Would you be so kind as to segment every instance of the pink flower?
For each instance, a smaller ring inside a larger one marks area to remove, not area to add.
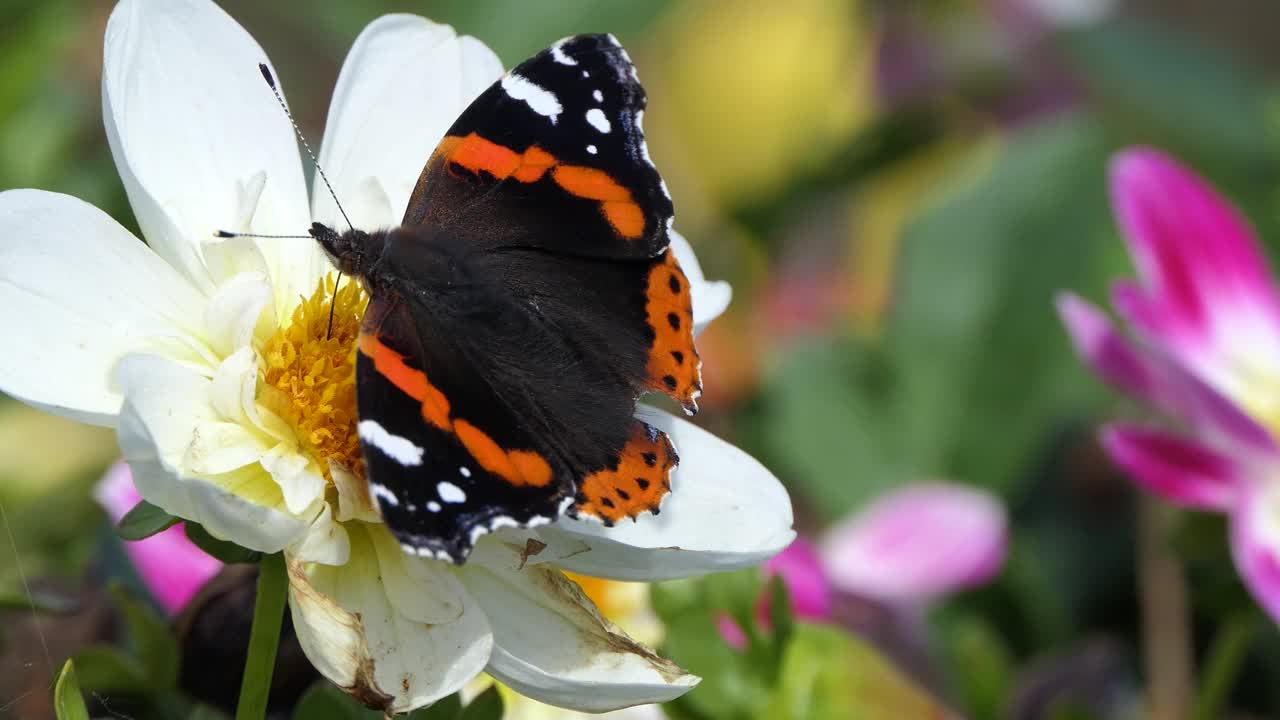
[[[992,494],[970,487],[940,483],[918,483],[885,494],[831,530],[822,545],[822,557],[833,586],[842,591],[894,605],[920,605],[946,594],[979,585],[991,579],[1003,566],[1007,544],[1007,526],[1004,508]]]
[[[765,577],[780,576],[790,597],[793,612],[798,618],[821,621],[831,617],[832,603],[831,586],[816,549],[810,541],[798,536],[786,549],[766,562],[763,567]],[[762,606],[767,616],[768,605],[766,601]]]
[[[1117,422],[1102,429],[1101,440],[1110,457],[1145,489],[1185,507],[1228,513],[1231,521],[1230,540],[1236,565],[1254,596],[1275,619],[1280,620],[1280,452],[1275,433],[1280,427],[1280,297],[1256,238],[1242,215],[1197,177],[1161,151],[1134,148],[1116,155],[1111,166],[1112,203],[1141,280],[1115,284],[1111,299],[1119,315],[1133,328],[1135,341],[1118,331],[1102,311],[1071,293],[1060,296],[1057,307],[1079,354],[1104,380],[1182,424],[1182,432]]]
[[[201,550],[187,538],[181,525],[176,525],[145,539],[124,544],[127,553],[144,584],[164,609],[171,615],[177,615],[201,587],[221,569],[221,563]],[[130,469],[126,463],[118,462],[110,468],[95,488],[94,496],[114,522],[118,521],[142,499],[134,485]]]

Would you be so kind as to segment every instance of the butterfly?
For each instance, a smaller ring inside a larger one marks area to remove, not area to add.
[[[694,414],[701,391],[701,362],[694,346],[690,283],[669,247],[673,202],[647,151],[642,125],[646,96],[627,53],[612,35],[581,35],[563,39],[506,73],[463,111],[425,164],[399,228],[340,232],[317,222],[310,231],[341,272],[359,278],[370,297],[357,342],[357,425],[371,495],[400,545],[413,554],[462,564],[480,536],[504,527],[533,527],[567,516],[597,518],[607,525],[660,509],[679,458],[667,435],[634,417],[636,400],[647,391],[664,392]]]

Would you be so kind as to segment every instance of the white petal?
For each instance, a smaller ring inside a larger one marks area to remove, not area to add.
[[[504,71],[495,54],[473,37],[458,37],[452,28],[412,15],[395,14],[376,19],[357,38],[340,73],[329,112],[320,159],[344,208],[358,229],[398,225],[416,181],[433,149],[463,109]],[[315,218],[341,230],[346,226],[321,182],[313,188]],[[371,189],[379,187],[387,199],[381,202]],[[375,178],[379,185],[369,185],[368,178]]]
[[[699,333],[703,328],[727,309],[732,297],[732,289],[728,282],[720,281],[707,281],[691,246],[681,234],[673,229],[669,232],[670,240],[670,247],[691,285],[691,296],[695,333]]]
[[[519,549],[495,540],[482,541],[458,573],[488,616],[494,635],[494,648],[487,672],[522,694],[546,703],[583,711],[602,712],[645,703],[662,702],[681,696],[700,680],[636,642],[607,620],[577,585],[553,567],[526,565]]]
[[[211,381],[177,364],[155,356],[130,354],[121,361],[115,374],[125,397],[118,424],[118,439],[125,459],[130,463],[139,492],[147,500],[176,516],[198,522],[214,535],[262,552],[277,552],[306,533],[312,518],[298,518],[286,512],[281,494],[267,474],[255,466],[214,476],[196,477],[182,465],[194,438],[195,427],[218,420],[209,400]]]
[[[210,276],[199,250],[216,229],[282,234],[304,234],[309,224],[306,188],[293,128],[257,68],[268,58],[251,36],[214,3],[201,0],[124,0],[113,11],[106,30],[103,77],[104,118],[112,151],[141,228],[154,249],[207,291],[219,278]],[[259,244],[272,270],[277,304],[292,306],[298,294],[312,290],[323,264],[314,242],[303,240],[260,240]]]
[[[263,333],[269,333],[274,327],[274,313],[269,317],[264,317],[264,312],[272,302],[272,291],[267,277],[255,272],[244,272],[236,275],[221,283],[213,294],[208,303],[205,314],[208,340],[215,351],[224,356],[250,344],[259,326],[263,326]]]
[[[420,592],[439,593],[432,585],[456,588],[460,614],[455,607],[442,617],[453,615],[454,619],[435,624],[408,618],[388,595],[384,582],[393,568],[382,565],[372,537],[381,534],[390,537],[384,526],[352,523],[348,527],[351,546],[349,561],[343,566],[309,565],[290,559],[290,609],[299,641],[310,661],[323,676],[370,705],[382,707],[389,712],[405,712],[428,704],[458,690],[483,670],[492,649],[492,637],[484,613],[443,566],[432,571],[426,581],[415,581]]]
[[[302,562],[312,562],[335,566],[346,564],[350,557],[350,543],[349,536],[343,525],[334,521],[330,506],[321,499],[317,501],[320,511],[311,527],[301,540],[287,550],[290,556]]]
[[[203,475],[215,475],[230,472],[259,461],[270,448],[262,438],[239,423],[215,421],[202,421],[195,424],[181,466],[193,473]]]
[[[82,421],[112,426],[121,403],[120,394],[112,387],[111,374],[118,360],[128,352],[149,350],[193,360],[197,357],[188,348],[197,344],[202,298],[184,279],[105,213],[73,197],[33,190],[0,192],[0,308],[0,334],[4,339],[4,352],[0,354],[0,389],[31,404]]]
[[[326,484],[323,476],[309,459],[298,452],[296,446],[282,443],[272,448],[261,460],[262,467],[269,473],[279,488],[289,512],[296,514],[302,514],[318,500],[323,500]]]
[[[790,497],[776,478],[753,457],[692,424],[661,411],[641,406],[636,413],[639,418],[668,433],[681,459],[673,477],[671,493],[664,501],[659,515],[643,514],[635,522],[625,520],[608,529],[594,519],[564,519],[535,531],[549,547],[535,557],[538,563],[553,561],[565,569],[586,575],[624,580],[660,580],[739,568],[757,564],[787,547],[794,538]]]
[[[337,521],[344,522],[354,520],[376,523],[381,522],[381,517],[369,493],[368,483],[337,463],[329,461],[329,470],[334,482],[338,502]]]

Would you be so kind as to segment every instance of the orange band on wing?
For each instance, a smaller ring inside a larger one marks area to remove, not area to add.
[[[618,234],[629,239],[637,239],[643,236],[645,225],[644,214],[629,190],[604,171],[593,167],[563,164],[554,156],[535,145],[520,153],[489,140],[473,132],[465,136],[448,136],[441,141],[437,153],[447,161],[477,174],[484,172],[499,180],[511,178],[523,183],[531,183],[539,180],[550,170],[555,181],[562,189],[574,196],[599,202],[604,216]]]
[[[538,453],[529,451],[506,451],[488,435],[465,420],[460,419],[454,422],[454,432],[469,454],[487,471],[518,487],[528,486],[543,487],[551,482],[552,476],[550,465]]]
[[[358,350],[372,360],[376,371],[403,392],[421,403],[423,417],[426,421],[439,428],[448,431],[452,430],[450,403],[442,392],[431,384],[424,372],[410,367],[405,363],[402,355],[381,342],[375,335],[362,333],[358,340]]]

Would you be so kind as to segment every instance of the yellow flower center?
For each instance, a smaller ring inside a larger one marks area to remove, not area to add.
[[[262,348],[262,365],[259,370],[259,401],[268,409],[293,426],[302,449],[318,462],[326,478],[332,483],[328,461],[332,460],[362,478],[365,474],[358,440],[355,385],[355,344],[368,299],[357,281],[349,281],[334,293],[334,279],[328,275],[294,311],[291,320],[277,331]]]

